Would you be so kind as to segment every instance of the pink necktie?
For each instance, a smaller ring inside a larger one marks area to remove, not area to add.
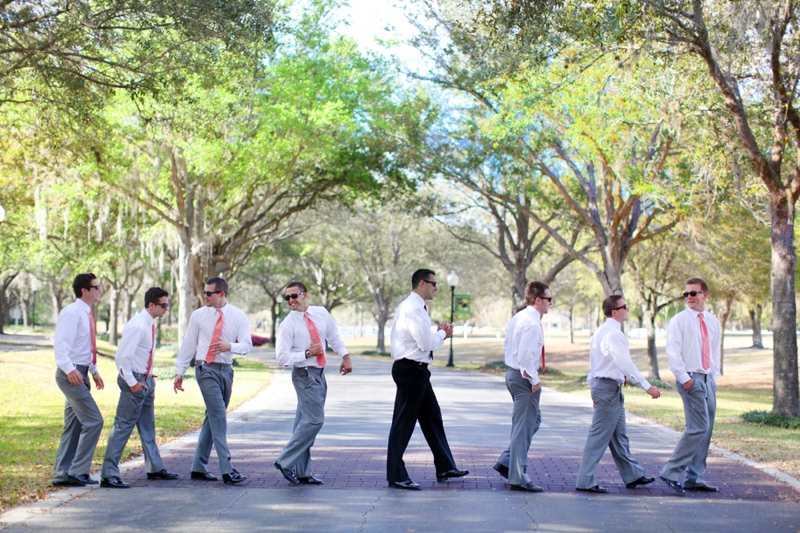
[[[212,345],[220,341],[223,325],[223,314],[221,309],[217,309],[218,316],[215,325],[209,347],[207,354],[205,359],[206,363],[213,363],[216,355],[213,351]]]
[[[710,344],[707,327],[701,312],[698,316],[700,321],[700,325],[702,345],[702,365],[705,370],[709,370],[711,365],[710,352]]]
[[[544,344],[542,348],[541,358],[541,362],[542,374],[544,375],[546,372],[545,353],[545,349]]]
[[[155,343],[155,324],[153,324],[152,329],[152,343],[149,360],[147,366],[146,374],[149,378],[151,372],[154,355]]]
[[[96,334],[96,330],[95,323],[91,310],[89,312],[89,318],[90,334],[91,340],[92,354],[93,358],[92,359],[93,365],[96,365],[97,359]]]
[[[308,312],[304,313],[304,317],[307,323],[308,330],[313,344],[321,344],[321,340],[317,329]],[[326,361],[324,350],[324,345],[323,347],[323,351],[320,355],[316,356],[318,365],[323,368],[325,367]]]

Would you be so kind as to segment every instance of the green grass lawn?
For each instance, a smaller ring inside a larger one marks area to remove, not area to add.
[[[35,351],[18,351],[0,352],[0,511],[19,503],[35,500],[54,489],[51,485],[54,464],[63,424],[64,397],[54,380],[56,368],[52,348]],[[159,376],[157,381],[156,416],[157,438],[160,445],[201,426],[205,409],[191,369],[186,373],[183,393],[175,394],[172,388],[174,349],[157,351],[154,373]],[[106,422],[93,459],[93,472],[100,468],[108,436],[113,423],[119,391],[116,381],[117,370],[112,357],[99,357],[98,367],[107,387],[101,392],[93,388],[93,394]],[[240,357],[235,372],[234,388],[229,411],[261,391],[269,382],[271,376],[267,367],[257,362]],[[123,459],[142,452],[138,435],[135,430],[124,453]],[[98,348],[101,353],[112,354],[115,347],[100,342]]]

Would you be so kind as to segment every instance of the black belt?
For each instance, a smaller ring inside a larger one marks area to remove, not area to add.
[[[148,375],[145,373],[141,373],[133,372],[134,377],[138,378],[147,379]]]
[[[426,367],[427,369],[428,363],[420,362],[415,360],[411,360],[406,358],[401,358],[403,359],[396,360],[396,363],[400,363],[409,365],[416,365],[424,367]]]
[[[701,379],[706,382],[707,382],[708,374],[705,374],[697,372],[691,373],[692,372],[688,373],[693,380],[696,379],[695,376],[702,376],[702,378]]]

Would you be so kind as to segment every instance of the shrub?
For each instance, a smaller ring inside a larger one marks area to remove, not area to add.
[[[743,414],[742,418],[745,422],[769,426],[791,429],[800,429],[800,418],[793,418],[775,415],[766,411],[750,411]]]

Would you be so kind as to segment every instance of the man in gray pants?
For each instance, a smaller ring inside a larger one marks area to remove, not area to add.
[[[700,278],[687,279],[684,295],[688,307],[673,317],[668,324],[666,350],[671,372],[676,376],[678,391],[683,401],[686,420],[685,430],[670,458],[661,471],[660,478],[679,494],[684,494],[685,490],[716,492],[718,487],[709,485],[701,478],[706,470],[706,464],[714,422],[716,407],[716,378],[719,374],[720,325],[717,319],[703,307],[708,295],[708,285]],[[685,472],[687,480],[681,484]]]
[[[191,473],[191,480],[218,481],[218,477],[207,471],[212,445],[216,450],[224,484],[234,484],[242,482],[247,478],[233,468],[227,441],[227,409],[232,391],[233,375],[232,363],[234,353],[245,355],[253,348],[247,315],[227,302],[228,285],[225,279],[214,277],[206,281],[204,288],[205,306],[195,310],[191,316],[175,365],[176,373],[173,384],[174,392],[183,391],[183,375],[194,358],[195,374],[206,408],[205,416],[199,435]]]
[[[130,488],[130,485],[121,480],[118,464],[134,427],[137,426],[144,453],[148,479],[179,479],[178,475],[165,470],[156,442],[155,422],[154,415],[155,379],[153,372],[153,363],[156,341],[155,319],[163,317],[169,306],[168,292],[158,287],[151,287],[144,295],[145,309],[138,313],[124,326],[122,339],[115,356],[118,373],[117,383],[120,389],[120,395],[113,427],[108,440],[101,475],[101,487],[114,488]]]
[[[313,476],[310,451],[324,422],[324,406],[328,387],[323,373],[327,362],[325,347],[327,343],[343,358],[338,371],[345,376],[352,371],[352,364],[346,348],[339,335],[338,329],[329,312],[322,306],[309,306],[306,286],[297,280],[287,284],[284,297],[292,310],[281,324],[276,338],[276,360],[283,367],[292,367],[292,380],[297,396],[297,407],[292,436],[273,465],[290,483],[320,485],[323,481]]]
[[[528,454],[532,438],[539,429],[541,422],[539,406],[541,390],[538,368],[545,368],[543,331],[541,325],[541,317],[548,312],[552,304],[552,298],[549,286],[542,282],[534,281],[526,285],[525,296],[527,307],[516,313],[510,322],[504,343],[505,363],[508,368],[506,375],[506,384],[513,400],[511,437],[509,446],[501,455],[494,467],[496,471],[509,480],[511,490],[534,492],[540,492],[544,490],[533,483],[527,473]]]
[[[93,273],[78,274],[73,281],[73,291],[77,300],[60,311],[55,331],[54,350],[57,367],[56,383],[66,398],[64,413],[64,427],[58,450],[53,481],[53,486],[80,486],[98,484],[89,475],[92,459],[103,425],[103,418],[91,394],[88,373],[92,374],[96,387],[101,391],[105,386],[96,366],[97,357],[95,327],[91,306],[99,302],[101,297],[101,287]]]
[[[628,318],[628,307],[620,295],[612,295],[605,299],[602,306],[606,321],[593,336],[590,342],[590,370],[587,381],[590,387],[594,406],[593,420],[583,452],[576,486],[576,490],[607,494],[607,489],[598,485],[594,475],[595,469],[608,447],[626,486],[631,489],[654,482],[656,478],[646,477],[642,466],[631,456],[626,429],[626,424],[622,386],[628,379],[642,388],[655,400],[661,393],[645,379],[633,363],[630,356],[628,340],[620,327]]]

